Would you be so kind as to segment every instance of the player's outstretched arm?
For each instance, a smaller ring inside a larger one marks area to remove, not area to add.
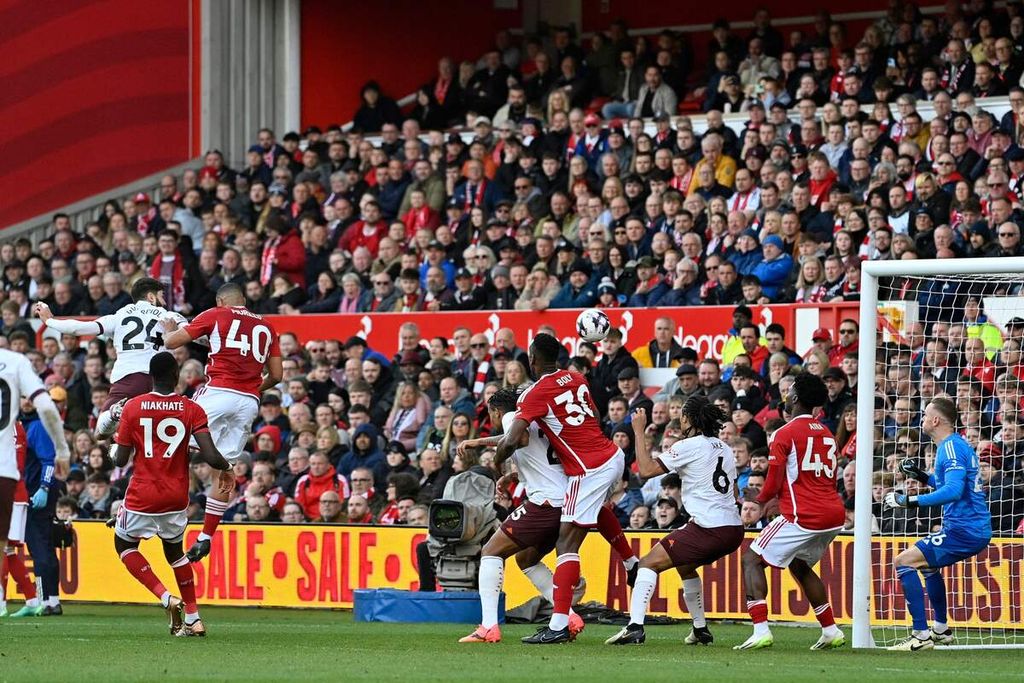
[[[200,458],[216,470],[226,471],[230,469],[230,465],[227,460],[223,457],[217,448],[208,432],[202,432],[194,435],[199,448]]]
[[[927,494],[919,495],[908,495],[891,490],[886,496],[884,501],[885,507],[904,507],[909,508],[920,507],[941,506],[959,499],[963,494],[964,488],[967,484],[966,473],[965,469],[952,469],[947,471],[943,486],[937,490]]]
[[[166,349],[172,350],[186,345],[193,340],[188,332],[185,328],[178,328],[175,321],[173,329],[169,329],[166,318],[164,322],[163,344]]]
[[[283,376],[283,364],[281,356],[275,356],[267,359],[266,364],[267,373],[264,377],[264,380],[260,388],[261,393],[277,385],[281,380]]]
[[[54,445],[55,455],[56,474],[61,477],[67,472],[70,462],[70,451],[64,433],[64,424],[57,408],[48,393],[42,392],[33,398],[33,402],[44,428]]]
[[[524,436],[528,437],[528,423],[524,420],[518,418],[513,420],[508,430],[501,438],[496,447],[495,463],[495,467],[498,468],[508,459],[521,444]]]
[[[633,413],[631,422],[634,432],[634,444],[639,475],[645,480],[663,474],[667,471],[661,463],[653,459],[648,450],[645,437],[646,421],[646,412],[642,409],[638,409]]]
[[[33,311],[45,326],[63,334],[86,335],[97,335],[103,333],[102,325],[94,321],[83,321],[72,319],[56,319],[46,303],[40,302],[33,307]]]

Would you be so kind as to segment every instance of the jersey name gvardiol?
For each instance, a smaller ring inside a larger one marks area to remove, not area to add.
[[[101,334],[112,337],[117,356],[111,374],[111,382],[115,382],[130,374],[137,373],[148,373],[150,361],[157,352],[164,350],[157,334],[161,331],[158,325],[159,321],[168,317],[173,317],[180,326],[186,324],[186,319],[176,312],[172,312],[144,301],[140,301],[123,307],[113,314],[96,319],[95,322],[100,326]]]

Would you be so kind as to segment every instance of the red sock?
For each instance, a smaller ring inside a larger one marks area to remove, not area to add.
[[[832,608],[829,603],[824,603],[826,604],[814,608],[815,614],[822,628],[827,628],[835,625]]]
[[[26,598],[30,600],[36,598],[36,589],[34,581],[30,579],[28,571],[21,556],[15,553],[6,555],[6,566],[11,576],[13,576],[18,589]],[[4,576],[3,582],[3,586],[6,587],[6,576]]]
[[[747,601],[747,610],[754,624],[766,623],[768,619],[768,609],[765,600]]]
[[[191,566],[186,557],[182,556],[177,562],[171,565],[174,571],[175,578],[180,591],[180,594],[185,606],[186,613],[193,614],[198,611],[195,592],[194,575]]]
[[[164,594],[168,592],[153,571],[149,563],[139,550],[134,548],[128,550],[121,554],[121,560],[130,573],[159,599],[163,599]]]
[[[556,568],[553,578],[553,601],[554,607],[553,612],[557,614],[568,615],[571,607],[574,590],[580,578],[580,559],[578,554],[572,553],[558,555]]]
[[[622,560],[627,560],[635,556],[633,550],[623,532],[620,522],[611,509],[607,506],[602,506],[599,512],[597,520],[597,527],[602,536],[616,552]]]
[[[212,537],[216,531],[225,511],[228,505],[227,502],[220,501],[208,496],[205,509],[203,528],[203,534]]]

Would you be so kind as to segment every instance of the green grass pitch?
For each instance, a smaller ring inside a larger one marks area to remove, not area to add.
[[[494,645],[460,645],[455,641],[472,629],[460,624],[356,624],[348,612],[218,608],[201,610],[210,635],[205,639],[174,639],[168,635],[163,611],[156,607],[97,605],[66,605],[63,618],[0,619],[0,681],[133,681],[163,679],[177,681],[330,680],[419,681],[621,681],[625,683],[657,681],[812,681],[829,683],[840,680],[945,683],[955,680],[1023,680],[1020,651],[932,651],[918,654],[844,650],[812,653],[807,649],[819,635],[816,628],[775,628],[776,646],[760,652],[735,652],[730,649],[750,634],[748,625],[710,624],[717,641],[712,647],[686,647],[681,642],[689,626],[648,627],[648,641],[644,646],[613,647],[602,644],[618,628],[591,624],[576,643],[556,646],[524,646],[517,639],[534,631],[534,626],[508,626],[503,629],[504,642]]]

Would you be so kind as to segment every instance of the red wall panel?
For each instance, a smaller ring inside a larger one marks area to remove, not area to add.
[[[198,44],[192,34],[198,20],[198,0],[163,0],[154,3],[131,0],[63,0],[59,3],[13,0],[0,4],[0,49],[6,57],[0,64],[4,95],[0,100],[0,129],[5,132],[5,161],[0,170],[0,228],[190,159],[198,153],[198,118],[190,129],[200,86],[193,70],[198,64]]]
[[[345,3],[343,12],[335,0],[303,0],[301,11],[302,126],[350,122],[359,104],[359,91],[366,80],[377,80],[388,95],[398,100],[435,76],[437,59],[446,55],[458,60],[475,59],[490,45],[496,30],[522,26],[521,10],[495,10],[488,0],[447,0],[443,3],[418,0],[381,0]]]

